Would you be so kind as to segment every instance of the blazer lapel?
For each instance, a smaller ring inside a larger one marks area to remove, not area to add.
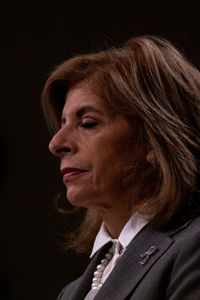
[[[110,300],[111,298],[117,300],[125,299],[136,287],[140,280],[144,277],[146,273],[172,244],[173,240],[169,236],[168,234],[151,229],[150,226],[146,226],[132,241],[114,269],[101,288],[95,298],[95,300]]]
[[[106,253],[111,246],[111,244],[113,243],[109,242],[100,249],[96,254],[86,269],[82,276],[72,283],[71,283],[67,293],[68,297],[67,300],[80,300],[84,299],[84,298],[89,291],[90,290],[94,272],[95,272],[97,266],[102,258],[103,257],[104,257]]]

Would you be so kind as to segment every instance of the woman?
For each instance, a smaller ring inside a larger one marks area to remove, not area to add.
[[[198,189],[200,141],[200,73],[185,57],[166,40],[152,36],[131,38],[124,46],[96,53],[74,57],[57,67],[47,81],[43,91],[43,106],[49,124],[56,132],[49,145],[50,151],[60,159],[60,169],[66,189],[66,197],[73,207],[87,208],[86,217],[78,232],[70,242],[70,247],[80,252],[93,248],[91,255],[91,262],[82,276],[64,288],[57,299],[96,299],[112,300],[132,299],[136,300],[175,299],[200,299],[200,206]]]

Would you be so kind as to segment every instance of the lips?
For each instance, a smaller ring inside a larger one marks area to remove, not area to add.
[[[73,179],[77,176],[87,171],[85,170],[84,170],[76,168],[63,168],[65,169],[61,169],[61,171],[60,171],[63,176],[63,181],[66,182],[67,182]]]

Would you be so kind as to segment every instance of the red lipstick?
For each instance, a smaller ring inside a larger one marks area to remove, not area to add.
[[[76,168],[70,168],[72,167],[68,168],[61,169],[61,171],[60,171],[63,176],[63,181],[66,182],[70,181],[70,180],[74,179],[75,176],[79,175],[84,172],[87,172],[84,170]]]

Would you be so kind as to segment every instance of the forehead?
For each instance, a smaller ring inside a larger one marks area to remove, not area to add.
[[[88,85],[88,84],[84,83],[80,83],[69,90],[66,95],[65,99],[65,103],[63,109],[63,114],[76,112],[82,110],[91,110],[96,111],[102,113],[109,113],[109,111],[108,107],[105,103],[105,101],[98,96],[93,92],[91,90]]]

